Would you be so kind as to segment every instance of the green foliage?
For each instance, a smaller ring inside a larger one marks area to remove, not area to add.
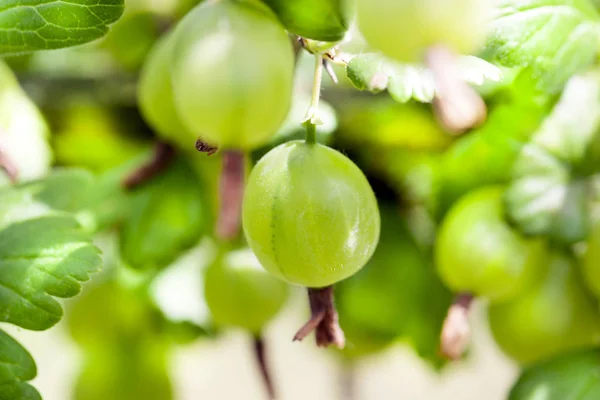
[[[435,83],[431,71],[422,65],[414,64],[401,64],[386,58],[382,55],[377,53],[365,53],[352,58],[346,68],[347,76],[356,88],[360,90],[366,90],[377,93],[387,89],[391,97],[400,103],[404,103],[412,99],[426,103],[432,102],[436,92]],[[502,72],[496,67],[481,59],[470,56],[465,56],[459,59],[458,67],[462,78],[472,85],[482,85],[488,81],[497,82],[502,79]]]
[[[488,40],[486,48],[490,56],[505,66],[531,66],[533,75],[538,81],[541,88],[556,91],[575,73],[588,66],[594,61],[598,45],[597,34],[600,17],[589,0],[504,0],[496,2],[495,19],[491,22],[492,32]]]
[[[37,330],[48,329],[59,321],[62,316],[62,307],[52,296],[64,298],[71,297],[79,293],[81,286],[80,282],[88,280],[90,274],[99,270],[101,263],[98,249],[92,245],[89,236],[82,232],[76,220],[70,216],[58,215],[50,215],[18,222],[5,226],[0,232],[0,293],[2,321],[12,323],[28,329]]]
[[[293,33],[308,39],[330,42],[335,42],[341,40],[344,36],[349,26],[350,12],[349,14],[350,2],[345,0],[297,0],[293,1],[285,0],[262,0],[271,7],[288,30]]]
[[[509,394],[508,400],[561,400],[569,398],[581,400],[596,400],[600,395],[600,366],[597,361],[600,357],[600,350],[594,349],[561,355],[527,368],[521,375]]]
[[[589,184],[582,174],[598,168],[586,157],[600,125],[600,83],[597,72],[571,78],[565,89],[560,100],[528,144],[524,146],[514,165],[513,178],[506,195],[507,211],[509,216],[523,232],[532,235],[547,235],[567,243],[571,243],[584,240],[588,233],[589,211]]]
[[[109,25],[117,20],[123,12],[124,6],[123,0],[78,0],[70,2],[55,0],[7,0],[0,5],[0,54],[16,54],[39,50],[46,50],[79,45],[99,38],[107,33]]]
[[[100,400],[109,398],[117,400],[145,399],[150,400],[167,400],[172,398],[172,390],[167,368],[167,362],[169,346],[168,336],[163,335],[167,323],[148,298],[145,285],[132,287],[125,285],[113,276],[106,280],[89,288],[75,301],[67,320],[71,335],[81,347],[84,359],[83,367],[75,386],[74,398],[78,400]]]
[[[487,123],[455,141],[452,145],[442,156],[439,169],[439,207],[435,212],[441,217],[452,203],[471,190],[490,184],[504,184],[511,181],[513,166],[519,155],[524,144],[528,142],[547,114],[549,99],[534,88],[530,76],[530,70],[523,70],[509,86],[501,90],[495,95],[491,104]]]
[[[184,161],[179,159],[169,169],[134,191],[131,200],[130,211],[121,228],[120,241],[122,258],[127,264],[136,269],[159,269],[167,266],[184,251],[197,244],[206,232],[209,225],[210,210],[206,203],[202,186],[196,175]]]
[[[0,329],[0,399],[5,400],[19,399],[20,400],[41,400],[39,393],[26,382],[34,378],[37,372],[35,363],[30,354],[17,342],[11,337]]]
[[[98,271],[101,264],[99,250],[92,244],[90,236],[82,228],[74,216],[66,211],[75,208],[75,198],[90,180],[90,176],[80,171],[66,171],[51,176],[47,179],[0,189],[0,312],[3,322],[8,322],[27,329],[36,330],[48,329],[59,321],[63,313],[62,307],[54,297],[67,298],[75,296],[81,289],[81,282],[88,280],[90,274]],[[27,352],[16,342],[5,334],[0,332],[0,370],[0,399],[39,399],[39,393],[23,382],[35,377],[35,364]]]

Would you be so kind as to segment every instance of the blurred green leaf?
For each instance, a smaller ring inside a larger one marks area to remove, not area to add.
[[[144,61],[146,56],[160,35],[158,16],[152,12],[143,11],[139,12],[127,13],[113,26],[104,39],[103,45],[120,64],[126,69],[130,71],[135,71],[139,69]]]
[[[172,398],[170,379],[168,374],[167,361],[172,337],[170,324],[151,301],[148,295],[146,284],[136,285],[125,284],[118,275],[104,277],[104,281],[86,288],[83,294],[74,300],[67,316],[67,325],[73,338],[81,347],[83,355],[83,366],[75,385],[74,398],[84,400],[103,400],[107,399],[124,400],[142,399],[155,400],[167,400]]]
[[[56,210],[65,211],[75,211],[79,209],[80,198],[92,184],[94,176],[83,170],[73,169],[71,170],[57,170],[46,178],[0,189],[0,227],[5,226],[11,223],[37,217],[54,214]]]
[[[518,157],[524,144],[528,142],[547,114],[549,101],[547,96],[541,95],[534,87],[526,70],[516,78],[513,84],[497,94],[492,100],[487,122],[481,127],[461,137],[443,154],[439,171],[439,202],[438,217],[442,217],[452,203],[470,190],[487,185],[509,183],[512,177],[513,165]]]
[[[127,264],[136,269],[160,269],[170,264],[184,251],[197,244],[210,225],[208,216],[210,212],[201,183],[195,174],[181,158],[166,171],[149,182],[136,189],[132,195],[131,212],[122,227],[120,238],[122,257]]]
[[[574,74],[592,63],[597,52],[598,40],[598,24],[600,17],[589,0],[502,0],[495,3],[496,11],[491,26],[492,31],[485,49],[500,63],[508,67],[521,66],[532,66],[532,74],[538,81],[540,87],[549,90],[557,90]]]
[[[444,132],[434,118],[431,112],[424,107],[416,104],[399,104],[385,98],[375,101],[369,101],[362,99],[347,101],[340,114],[340,129],[335,138],[343,143],[369,152],[374,148],[384,150],[404,149],[416,151],[423,150],[442,150],[448,147],[452,141],[452,137]]]
[[[524,146],[514,166],[513,179],[506,193],[507,211],[510,219],[514,221],[523,232],[532,235],[548,235],[567,243],[572,243],[585,239],[588,232],[589,216],[589,190],[587,181],[578,175],[578,171],[585,169],[581,166],[590,163],[586,159],[590,145],[600,125],[600,82],[595,72],[573,77],[568,83],[558,103],[528,144]]]
[[[519,229],[529,235],[548,235],[567,243],[573,243],[584,239],[587,235],[589,227],[588,198],[588,191],[587,184],[584,180],[572,181],[567,167],[534,145],[526,145],[514,167],[514,179],[506,191],[505,195],[506,207],[509,218],[518,225]]]
[[[168,352],[164,345],[158,341],[143,340],[138,343],[131,343],[126,346],[112,347],[108,345],[100,351],[86,352],[84,355],[83,368],[75,383],[73,399],[78,400],[169,400],[173,398],[171,382],[168,372]]]
[[[123,0],[79,0],[67,2],[59,0],[7,0],[0,5],[0,54],[16,54],[39,50],[55,49],[83,44],[99,38],[106,34],[108,30],[108,26],[117,20],[123,12],[124,6]]]
[[[393,206],[381,206],[382,228],[379,244],[371,260],[358,274],[336,285],[336,302],[340,317],[340,323],[346,334],[347,342],[347,354],[360,355],[380,348],[396,340],[402,340],[413,346],[420,356],[436,365],[443,363],[438,355],[439,341],[439,333],[448,308],[451,303],[451,294],[442,284],[436,274],[432,264],[426,255],[421,252],[411,235],[406,223]]]
[[[90,184],[91,176],[83,171],[61,171],[45,179],[0,189],[0,313],[4,322],[9,322],[28,329],[37,330],[47,329],[60,320],[62,313],[61,305],[52,297],[68,298],[76,295],[81,289],[81,282],[88,280],[90,274],[100,269],[101,261],[98,249],[92,244],[90,236],[84,232],[74,216],[66,212],[77,208],[77,202],[73,200]]]
[[[80,100],[63,108],[55,115],[54,132],[52,138],[52,143],[55,153],[56,161],[61,165],[82,167],[101,172],[124,163],[142,152],[149,147],[149,142],[134,136],[131,132],[139,131],[139,127],[129,121],[133,120],[130,115],[120,115],[116,110],[88,101]]]
[[[26,382],[35,378],[37,371],[35,363],[31,356],[18,342],[1,330],[0,331],[0,399],[5,400],[41,400],[39,393],[31,386]]]
[[[391,97],[398,102],[405,103],[412,99],[426,103],[432,102],[436,91],[434,79],[430,70],[421,65],[401,64],[388,59],[378,53],[365,53],[352,58],[346,68],[347,76],[356,88],[377,93],[387,89]],[[496,67],[483,60],[470,56],[463,56],[458,59],[458,68],[464,80],[474,85],[481,85],[488,81],[500,81],[503,73]]]
[[[532,142],[545,150],[562,162],[573,164],[581,163],[594,136],[600,126],[600,72],[590,72],[585,74],[577,75],[571,78],[567,84],[558,103],[532,138]]]
[[[508,400],[562,400],[566,399],[593,400],[600,399],[600,350],[594,349],[559,356],[526,369],[511,390]]]

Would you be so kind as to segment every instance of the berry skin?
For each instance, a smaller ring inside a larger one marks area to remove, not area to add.
[[[390,57],[403,62],[413,62],[422,60],[426,50],[430,47],[438,45],[446,46],[455,52],[468,54],[478,50],[486,36],[488,23],[488,15],[492,2],[478,0],[357,0],[357,14],[359,27],[366,40],[373,46]]]
[[[258,335],[269,321],[273,319],[283,306],[287,298],[288,292],[288,285],[269,274],[262,268],[250,249],[242,249],[227,253],[218,258],[206,271],[204,284],[206,301],[216,325],[241,328]]]
[[[562,254],[553,254],[545,265],[545,272],[533,288],[513,301],[489,307],[490,327],[496,341],[506,354],[524,364],[533,363],[572,349],[583,348],[597,344],[597,339],[600,332],[600,319],[596,301],[587,293],[581,281],[577,267],[572,259]]]
[[[503,189],[499,187],[488,187],[471,192],[455,203],[446,216],[438,233],[435,249],[435,256],[438,272],[446,285],[456,292],[466,292],[485,297],[494,302],[506,301],[519,295],[539,276],[540,264],[544,262],[544,246],[541,240],[526,240],[504,220]]]
[[[272,150],[259,161],[252,172],[247,185],[243,207],[243,225],[248,243],[265,269],[288,282],[314,288],[326,287],[351,276],[363,267],[372,255],[378,242],[380,227],[380,218],[375,196],[366,178],[357,166],[339,152],[318,144],[308,144],[302,141],[293,141],[279,146]]]
[[[282,123],[287,115],[291,103],[294,68],[293,48],[288,36],[274,14],[264,5],[257,2],[223,0],[216,2],[206,2],[198,6],[183,19],[176,29],[176,36],[171,61],[171,76],[175,108],[183,123],[192,134],[215,146],[226,149],[231,148],[250,150],[266,143]]]
[[[138,88],[138,104],[143,116],[161,138],[170,143],[177,145],[181,148],[189,148],[192,152],[196,138],[184,126],[175,108],[173,101],[173,92],[170,75],[170,65],[174,39],[173,32],[169,32],[158,40],[149,54],[142,68]]]

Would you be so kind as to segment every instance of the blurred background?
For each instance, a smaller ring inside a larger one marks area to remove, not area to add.
[[[124,15],[102,40],[80,47],[6,58],[0,69],[0,120],[23,181],[45,176],[52,167],[75,167],[89,170],[95,178],[88,207],[77,216],[95,235],[95,241],[104,253],[104,270],[92,277],[78,297],[64,301],[65,319],[47,332],[33,332],[7,325],[2,327],[28,349],[38,364],[38,376],[31,382],[47,400],[122,400],[267,399],[253,348],[253,336],[245,331],[216,327],[204,299],[204,275],[217,256],[217,245],[207,237],[199,241],[195,224],[182,229],[181,220],[212,227],[215,212],[220,155],[181,154],[165,176],[133,193],[122,191],[120,181],[150,157],[156,138],[137,107],[136,84],[144,59],[158,38],[195,5],[194,0],[129,0]],[[301,343],[292,343],[292,336],[310,315],[305,290],[292,286],[284,305],[264,331],[268,363],[280,400],[309,399],[504,400],[519,373],[519,365],[501,352],[489,329],[486,301],[477,299],[469,316],[474,339],[466,357],[450,364],[439,355],[439,332],[453,296],[436,275],[432,252],[437,224],[457,199],[477,187],[510,182],[512,167],[521,150],[559,98],[559,94],[539,91],[529,70],[500,68],[466,59],[464,69],[489,107],[488,123],[462,136],[448,135],[437,122],[430,105],[412,101],[401,104],[385,93],[374,94],[355,90],[341,66],[333,66],[340,82],[335,84],[325,75],[318,140],[340,150],[364,170],[380,202],[383,223],[381,243],[374,258],[361,273],[335,287],[341,324],[348,338],[345,351],[317,349],[312,336]],[[277,144],[305,135],[300,124],[308,107],[313,75],[313,61],[309,53],[299,52],[294,99],[288,119],[268,145],[250,155],[254,162]],[[366,45],[356,34],[340,50],[359,53]],[[158,261],[151,251],[161,251],[163,245],[174,250]],[[131,249],[146,249],[149,260],[139,258]],[[552,227],[558,238],[565,225]],[[409,97],[424,97],[417,87]],[[185,230],[186,238],[175,237],[178,229]],[[204,217],[186,209],[203,209]]]

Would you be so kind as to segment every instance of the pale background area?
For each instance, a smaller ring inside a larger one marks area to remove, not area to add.
[[[474,333],[473,345],[468,360],[447,367],[438,375],[409,348],[400,344],[383,353],[364,359],[354,371],[354,400],[504,400],[518,372],[517,367],[503,355],[493,342],[485,321],[485,306],[477,303],[471,316]],[[265,400],[266,396],[253,357],[251,339],[242,332],[232,331],[215,340],[202,339],[190,345],[178,347],[172,356],[171,367],[176,400]],[[287,307],[271,325],[266,334],[270,365],[280,400],[341,400],[346,398],[342,389],[343,367],[334,352],[317,348],[311,336],[301,343],[292,343],[291,338],[308,316],[307,300],[303,291],[295,289]],[[32,383],[43,394],[44,400],[70,400],[72,383],[77,374],[80,360],[77,347],[72,344],[62,323],[48,331],[32,332],[2,324],[4,328],[30,351],[38,364],[38,376]],[[202,288],[198,275],[198,259],[203,250],[202,246],[190,252],[164,274],[155,289],[155,295],[163,310],[174,318],[202,321],[207,318],[207,311],[200,300]]]

